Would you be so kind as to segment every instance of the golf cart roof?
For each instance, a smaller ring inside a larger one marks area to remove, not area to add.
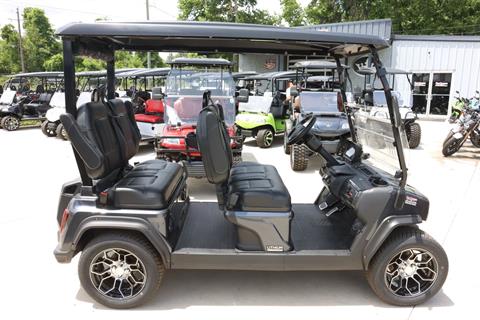
[[[334,62],[325,60],[305,60],[303,61],[299,61],[294,64],[293,68],[298,69],[303,69],[301,68],[310,69],[336,69],[338,65]],[[341,64],[343,65],[341,66],[345,69],[349,68],[349,66]]]
[[[184,58],[180,57],[182,58],[176,58],[167,64],[176,65],[191,65],[212,66],[232,66],[231,62],[225,59],[217,58]]]
[[[47,78],[58,77],[63,77],[63,72],[57,71],[52,71],[48,72],[37,72],[23,73],[15,74],[11,76],[12,78],[31,77]]]
[[[240,79],[252,76],[257,75],[257,72],[253,71],[246,71],[242,72],[236,72],[232,73],[232,77],[235,79]]]
[[[88,71],[76,72],[75,76],[80,77],[104,77],[108,74],[106,70],[97,70],[95,71]],[[117,69],[115,73],[117,77],[118,76],[123,76],[124,74],[137,71],[139,69],[133,68],[125,68],[121,69]]]
[[[245,77],[245,79],[250,80],[266,80],[282,78],[286,78],[295,77],[296,73],[295,71],[282,71],[278,72],[279,71],[275,72],[263,73],[251,76]]]
[[[167,67],[165,68],[152,68],[151,69],[143,68],[125,72],[116,75],[123,77],[163,77],[161,76],[166,77],[170,71],[171,69]]]
[[[376,73],[376,71],[374,67],[360,67],[357,72],[358,74],[367,75],[372,75]],[[404,74],[408,75],[413,73],[411,72],[400,69],[385,67],[386,73],[389,74]]]
[[[319,31],[285,27],[279,27],[249,24],[183,21],[155,22],[121,22],[72,23],[58,29],[56,34],[64,39],[69,39],[75,43],[77,50],[107,52],[109,47],[115,50],[148,51],[225,52],[246,52],[281,54],[311,54],[326,55],[333,54],[343,56],[359,55],[368,52],[371,45],[378,50],[389,46],[387,41],[379,37],[375,36]]]
[[[307,82],[313,82],[328,81],[332,81],[335,79],[331,76],[311,76],[307,78]]]

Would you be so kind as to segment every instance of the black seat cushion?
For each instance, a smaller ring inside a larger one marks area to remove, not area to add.
[[[162,209],[167,208],[173,199],[172,198],[180,182],[183,181],[183,169],[180,165],[162,160],[150,160],[139,164],[135,167],[111,188],[108,191],[108,200],[115,208],[126,209]]]
[[[261,164],[250,162],[242,162],[231,168],[229,183],[228,182],[227,207],[228,210],[241,211],[285,212],[291,211],[291,197],[278,172],[274,166]]]

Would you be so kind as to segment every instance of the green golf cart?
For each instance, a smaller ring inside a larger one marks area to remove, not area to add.
[[[255,82],[253,90],[245,89],[241,89],[238,97],[239,105],[235,123],[238,129],[238,135],[245,137],[254,137],[258,146],[262,148],[268,148],[272,146],[274,135],[285,132],[285,122],[288,117],[288,104],[286,103],[287,95],[288,82],[295,78],[295,71],[283,71],[277,72],[265,73],[243,78],[246,80]]]

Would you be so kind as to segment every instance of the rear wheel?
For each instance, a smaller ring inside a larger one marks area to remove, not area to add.
[[[478,134],[474,132],[473,131],[470,135],[470,139],[472,143],[475,147],[480,148],[480,134]]]
[[[42,133],[48,137],[53,137],[57,135],[56,133],[56,129],[57,127],[54,123],[50,124],[51,123],[47,120],[45,120],[41,125],[41,129]]]
[[[421,304],[436,294],[442,286],[448,274],[448,258],[442,247],[431,237],[419,229],[411,228],[400,228],[392,234],[377,253],[370,263],[367,278],[369,284],[378,297],[388,303],[401,306],[409,306]]]
[[[270,128],[264,128],[266,129],[261,129],[257,132],[256,139],[257,145],[262,148],[267,148],[271,147],[273,142],[274,134],[273,130]]]
[[[283,146],[285,154],[290,154],[291,152],[291,145],[288,145],[288,133],[286,129],[284,132],[283,142]]]
[[[111,308],[123,309],[135,307],[144,303],[153,296],[158,289],[164,274],[165,269],[158,254],[144,238],[130,233],[109,233],[98,236],[88,243],[82,253],[78,267],[80,282],[85,291],[97,302]]]
[[[1,121],[1,125],[5,130],[9,131],[13,131],[17,130],[20,126],[20,119],[14,116],[5,116]]]
[[[63,125],[63,124],[60,123],[57,127],[56,130],[56,136],[61,139],[66,140],[68,140],[68,135]]]
[[[458,139],[457,139],[453,136],[451,136],[445,141],[443,145],[442,152],[445,157],[450,156],[457,152],[461,147],[463,143],[462,144],[462,140]]]
[[[303,145],[299,145],[295,144],[291,146],[290,160],[291,168],[295,171],[304,171],[308,166],[308,159],[307,148]]]
[[[421,128],[419,124],[417,123],[411,123],[409,126],[409,130],[408,140],[409,146],[412,150],[413,149],[419,146],[421,138]]]

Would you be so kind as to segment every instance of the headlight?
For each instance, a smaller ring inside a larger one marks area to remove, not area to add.
[[[405,117],[405,119],[413,119],[415,118],[415,114],[414,114],[410,112],[408,112]]]
[[[166,139],[162,139],[162,143],[171,144],[180,144],[180,139],[176,138],[164,138]]]
[[[344,122],[341,127],[342,129],[346,129],[345,130],[350,128],[349,125],[349,123],[348,122]]]

